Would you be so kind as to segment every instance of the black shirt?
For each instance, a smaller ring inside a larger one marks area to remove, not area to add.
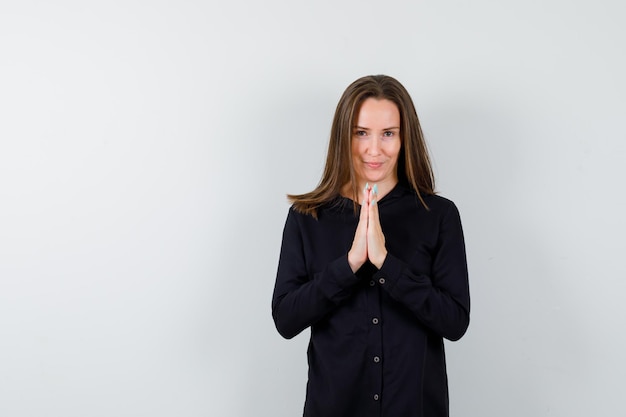
[[[458,340],[465,332],[469,323],[469,289],[464,241],[458,209],[450,200],[434,195],[423,196],[429,210],[420,203],[415,192],[400,183],[379,201],[379,214],[388,254],[380,270],[367,261],[354,275],[346,259],[359,221],[351,200],[340,197],[318,210],[318,219],[290,210],[286,221],[272,305],[273,317],[279,333],[286,338],[292,338],[310,325],[311,335],[308,351],[309,371],[304,416],[311,417],[410,417],[429,417],[448,416],[448,391],[443,339]]]

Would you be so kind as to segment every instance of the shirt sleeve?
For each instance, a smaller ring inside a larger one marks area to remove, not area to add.
[[[283,233],[282,245],[272,303],[272,315],[278,331],[283,337],[290,339],[325,316],[352,294],[351,289],[359,280],[350,268],[346,254],[332,261],[319,273],[310,274],[307,267],[307,255],[303,239],[302,226],[298,220],[298,216],[303,216],[291,209],[288,215]],[[320,244],[319,241],[312,244]]]
[[[417,254],[407,263],[388,253],[380,270],[375,273],[375,279],[393,298],[407,307],[423,325],[439,335],[453,341],[460,339],[466,331],[469,324],[470,301],[467,264],[464,240],[459,213],[455,205],[451,203],[441,220],[436,249],[433,254],[430,274],[423,274],[423,254]]]

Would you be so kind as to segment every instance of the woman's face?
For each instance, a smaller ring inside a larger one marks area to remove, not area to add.
[[[357,181],[357,187],[363,188],[367,182],[371,185],[376,184],[390,190],[397,182],[397,166],[398,156],[401,148],[400,127],[400,116],[398,108],[391,100],[368,98],[362,103],[352,134],[352,159]]]

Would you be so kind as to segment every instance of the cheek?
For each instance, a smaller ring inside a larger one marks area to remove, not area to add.
[[[400,141],[398,141],[388,148],[387,153],[388,154],[390,158],[397,159],[399,156],[401,148],[401,144]]]
[[[357,141],[353,141],[351,146],[352,152],[353,157],[357,157],[362,154],[362,149],[361,142]]]

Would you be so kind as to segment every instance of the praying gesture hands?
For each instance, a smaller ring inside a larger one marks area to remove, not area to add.
[[[348,262],[353,272],[355,272],[369,259],[371,263],[379,269],[381,268],[387,255],[387,251],[385,245],[385,238],[380,224],[377,200],[378,198],[378,188],[376,184],[372,187],[366,184],[363,193],[363,202],[361,206],[360,216],[352,246],[348,254]]]

